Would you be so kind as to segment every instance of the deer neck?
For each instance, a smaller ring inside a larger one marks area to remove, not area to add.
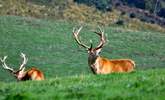
[[[99,58],[98,54],[97,56],[93,56],[89,55],[88,60],[88,65],[90,66],[91,70],[94,74],[97,74],[97,69],[98,71],[97,65],[98,67],[97,61]]]
[[[95,64],[96,60],[100,57],[97,55],[89,55],[88,58],[88,64],[90,65]]]

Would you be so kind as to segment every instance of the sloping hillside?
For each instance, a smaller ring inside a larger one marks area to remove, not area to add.
[[[13,16],[0,16],[0,56],[2,57],[8,54],[7,64],[15,68],[20,65],[21,59],[19,55],[22,51],[26,54],[29,59],[27,64],[27,68],[30,68],[31,66],[35,66],[43,71],[46,77],[45,81],[36,82],[36,81],[17,82],[7,71],[2,69],[0,64],[0,99],[11,100],[43,100],[66,99],[99,99],[134,99],[153,100],[157,99],[162,100],[164,99],[165,83],[165,77],[164,79],[165,72],[164,68],[165,62],[165,45],[164,47],[165,39],[165,34],[157,32],[152,32],[148,30],[142,31],[134,31],[127,28],[111,27],[104,27],[105,33],[106,34],[108,43],[106,45],[103,49],[101,55],[105,57],[112,58],[130,58],[136,61],[136,71],[132,73],[119,74],[119,73],[112,74],[106,75],[92,75],[87,63],[87,52],[78,46],[73,39],[72,34],[72,28],[79,25],[72,23],[64,21],[40,20],[32,18],[21,17]],[[97,44],[98,40],[97,36],[90,31],[96,28],[95,26],[84,25],[84,28],[81,33],[82,39],[85,43],[90,44],[89,39],[93,40],[93,43]],[[155,69],[151,69],[154,67]],[[141,70],[146,69],[148,70]]]
[[[77,75],[84,74],[91,74],[87,62],[87,52],[83,48],[79,48],[73,39],[72,35],[72,31],[73,27],[78,26],[78,25],[74,23],[70,23],[63,21],[40,20],[31,18],[20,17],[12,16],[0,16],[0,56],[2,57],[8,55],[7,63],[12,67],[17,68],[21,62],[20,53],[23,52],[26,54],[29,59],[27,64],[28,68],[32,66],[36,66],[44,72],[47,78],[63,76]],[[163,68],[165,64],[165,50],[164,52],[165,46],[164,47],[165,39],[165,33],[153,32],[147,30],[143,31],[135,31],[128,29],[113,27],[104,27],[105,33],[107,35],[107,39],[108,43],[106,45],[103,49],[101,55],[105,57],[114,59],[121,58],[130,58],[136,61],[136,69],[157,68]],[[84,28],[81,33],[82,39],[85,43],[90,44],[89,40],[91,39],[95,44],[99,41],[96,35],[90,31],[96,28],[92,26],[85,26],[84,24]],[[0,81],[12,81],[13,78],[10,76],[11,75],[0,67]]]
[[[0,0],[0,15],[10,15],[27,17],[31,17],[43,19],[60,20],[65,20],[78,23],[83,23],[87,24],[100,25],[106,26],[117,25],[137,30],[149,29],[153,31],[165,32],[165,30],[163,27],[164,23],[164,19],[160,18],[142,10],[133,8],[129,8],[128,6],[120,6],[116,8],[112,7],[110,11],[105,11],[99,10],[93,6],[92,7],[93,2],[90,7],[84,4],[80,4],[75,2],[77,0],[59,0],[61,1],[53,0]],[[96,0],[89,0],[92,1],[97,1],[97,4],[105,8],[107,6],[112,4],[114,3],[108,2],[109,0],[98,1]],[[152,22],[150,23],[145,23],[147,22]],[[117,2],[113,4],[115,5]]]

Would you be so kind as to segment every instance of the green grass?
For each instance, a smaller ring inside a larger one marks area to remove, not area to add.
[[[97,100],[115,100],[136,100],[145,100],[143,99],[150,100],[163,100],[164,98],[165,84],[165,69],[161,70],[155,69],[144,71],[139,71],[132,73],[126,74],[120,74],[98,75],[83,75],[68,77],[49,79],[45,80],[47,81],[42,81],[38,82],[34,81],[18,82],[19,83],[14,82],[6,84],[4,83],[0,83],[0,99],[13,100],[46,100],[65,99],[69,99],[74,100],[72,99],[92,100],[96,99]]]
[[[73,39],[72,34],[72,28],[78,24],[63,21],[41,20],[37,19],[20,17],[12,16],[0,16],[0,58],[8,54],[7,64],[12,67],[17,68],[21,62],[20,53],[23,52],[26,54],[29,59],[27,65],[27,69],[31,67],[31,66],[35,66],[44,72],[47,80],[40,82],[31,81],[23,82],[15,82],[16,80],[11,76],[9,72],[0,68],[0,99],[8,99],[17,98],[31,99],[43,99],[43,100],[56,98],[67,99],[117,99],[152,99],[163,98],[163,92],[165,89],[164,85],[165,81],[164,79],[165,71],[164,67],[165,63],[165,34],[158,32],[153,32],[148,30],[140,31],[136,31],[129,29],[120,28],[116,27],[104,27],[108,42],[105,46],[102,51],[101,56],[113,59],[124,58],[129,58],[135,60],[136,64],[136,68],[137,72],[126,74],[96,75],[96,76],[92,75],[87,63],[87,52],[82,48],[78,47]],[[85,43],[90,44],[89,40],[91,39],[96,46],[98,41],[98,37],[93,33],[89,31],[96,29],[89,25],[85,25],[83,29],[80,34],[82,39]],[[151,69],[142,71],[142,69],[147,69],[149,68]],[[155,70],[150,68],[157,68]]]

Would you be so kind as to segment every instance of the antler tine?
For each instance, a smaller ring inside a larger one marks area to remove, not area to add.
[[[99,29],[102,34],[103,37],[104,34],[104,29],[103,31],[99,25],[98,27]]]
[[[7,63],[6,65],[5,61],[7,57],[8,56],[4,56],[3,59],[1,57],[0,59],[2,63],[2,66],[3,68],[12,72],[14,72],[14,69],[7,66]]]
[[[83,27],[81,26],[76,32],[76,28],[74,26],[73,30],[73,34],[74,33],[78,36],[79,33]]]
[[[24,65],[27,63],[28,59],[27,59],[25,54],[23,53],[22,52],[20,56],[23,58],[23,61],[21,65],[20,66],[19,70],[21,70],[26,67]]]
[[[83,27],[81,26],[76,32],[76,28],[73,28],[73,34],[75,39],[78,44],[87,49],[89,49],[89,47],[81,42],[78,38],[78,36],[80,32]]]
[[[94,32],[100,36],[100,42],[99,45],[94,49],[98,49],[102,48],[105,43],[105,39],[104,32],[101,28],[101,27],[98,26],[99,30],[99,32],[96,31]]]

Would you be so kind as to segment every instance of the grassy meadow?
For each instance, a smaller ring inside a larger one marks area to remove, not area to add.
[[[0,58],[8,54],[7,64],[12,67],[17,69],[22,60],[19,55],[22,52],[26,54],[28,58],[27,69],[33,66],[35,66],[44,72],[46,79],[45,81],[38,82],[34,81],[18,82],[11,76],[9,72],[0,68],[0,99],[13,100],[11,99],[39,100],[64,99],[107,99],[145,99],[154,100],[159,98],[163,100],[164,93],[165,89],[165,43],[165,33],[151,31],[149,30],[136,31],[126,28],[111,26],[113,27],[103,27],[104,30],[107,37],[107,42],[105,46],[102,50],[101,56],[106,57],[111,59],[128,58],[135,60],[136,64],[136,71],[132,73],[126,74],[122,74],[98,75],[93,75],[90,70],[87,63],[87,52],[82,48],[77,45],[72,36],[72,29],[76,26],[80,26],[80,24],[65,21],[43,20],[31,18],[24,17],[8,16],[0,16]],[[80,34],[82,41],[89,45],[91,39],[95,45],[97,45],[99,37],[90,31],[96,29],[96,26],[90,25],[83,25],[84,27]]]
[[[151,70],[151,69],[147,71],[139,71],[129,74],[122,74],[100,75],[80,75],[68,77],[58,78],[47,79],[46,81],[37,82],[35,81],[18,82],[5,83],[1,83],[0,88],[0,99],[11,100],[55,100],[60,99],[64,100],[68,99],[73,100],[73,99],[88,100],[137,100],[164,100],[165,83],[165,79],[164,74],[165,74],[165,70],[156,70],[158,69]]]

